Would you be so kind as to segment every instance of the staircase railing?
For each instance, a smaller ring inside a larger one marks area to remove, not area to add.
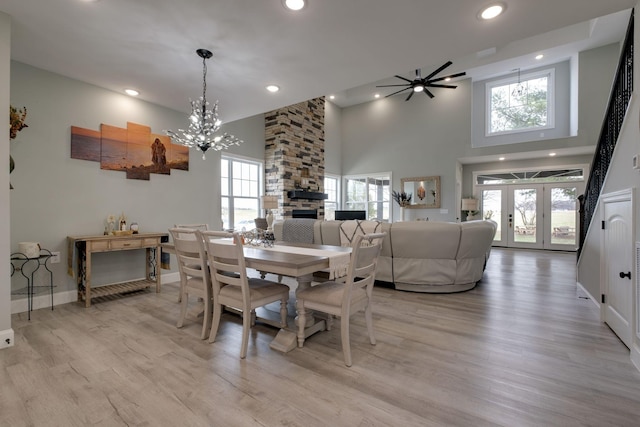
[[[615,77],[599,139],[592,163],[584,194],[579,197],[580,207],[580,228],[578,252],[579,258],[586,236],[587,232],[592,220],[607,172],[609,168],[614,151],[633,89],[634,19],[634,12],[632,11]]]

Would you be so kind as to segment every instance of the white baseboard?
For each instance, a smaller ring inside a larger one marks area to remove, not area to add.
[[[6,329],[8,330],[4,330],[0,331],[0,349],[6,348],[15,346],[14,345],[14,333],[13,329]]]
[[[599,311],[600,309],[600,304],[597,299],[592,296],[581,284],[580,282],[576,282],[577,286],[577,295],[579,298],[583,298],[591,300],[594,304]]]
[[[77,291],[58,292],[54,292],[53,297],[53,304],[54,306],[77,301]],[[44,293],[39,295],[34,296],[32,302],[33,304],[32,309],[34,310],[44,308],[51,308],[51,294],[47,293]],[[27,312],[28,310],[28,300],[25,295],[23,298],[17,299],[11,301],[11,313],[13,314]]]
[[[53,304],[54,306],[78,301],[78,296],[77,291],[73,290],[74,291],[58,292],[54,292],[53,297]],[[47,293],[43,293],[33,297],[33,310],[51,307],[51,295]],[[14,314],[26,312],[28,311],[28,301],[26,295],[24,298],[16,299],[11,301],[11,313]],[[161,274],[161,283],[170,283],[180,281],[179,272]]]
[[[161,277],[161,282],[162,284],[176,282],[180,281],[180,277],[179,272],[173,272],[171,273],[162,274]]]

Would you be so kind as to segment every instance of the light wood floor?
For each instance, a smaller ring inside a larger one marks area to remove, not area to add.
[[[640,374],[630,362],[628,350],[606,326],[600,323],[594,303],[576,296],[574,254],[494,249],[483,280],[472,292],[438,295],[402,292],[380,287],[375,288],[374,321],[378,345],[369,345],[362,315],[352,318],[353,368],[343,364],[339,327],[306,340],[305,347],[282,355],[267,346],[277,330],[258,324],[251,337],[247,359],[239,360],[241,326],[236,316],[226,313],[217,343],[208,344],[199,339],[199,326],[193,317],[182,330],[174,327],[178,316],[177,284],[164,285],[162,294],[148,292],[102,301],[85,310],[78,302],[33,312],[30,323],[23,314],[13,316],[16,347],[0,351],[0,426],[496,426],[640,426]],[[194,302],[192,316],[199,309]]]

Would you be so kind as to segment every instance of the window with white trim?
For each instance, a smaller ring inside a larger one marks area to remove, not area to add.
[[[555,73],[554,69],[548,69],[486,83],[486,136],[490,136],[547,129],[553,128],[555,119],[554,110],[555,101],[553,89],[555,85],[554,79]]]
[[[340,177],[331,175],[325,174],[324,181],[324,191],[328,196],[324,203],[324,209],[325,211],[324,216],[325,220],[331,220],[335,219],[335,211],[339,209],[340,183]]]
[[[224,229],[231,228],[237,230],[255,228],[254,219],[260,216],[260,191],[262,187],[263,164],[257,161],[225,155],[221,159],[221,216]]]
[[[345,210],[365,210],[369,220],[390,221],[390,193],[391,173],[382,173],[380,174],[371,174],[359,176],[348,176],[344,178]]]

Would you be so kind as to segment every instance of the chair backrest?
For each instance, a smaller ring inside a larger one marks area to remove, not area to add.
[[[353,288],[365,288],[370,297],[375,279],[375,273],[378,259],[386,232],[381,233],[373,233],[362,235],[357,235],[352,243],[351,261],[349,266],[346,283],[349,289],[344,294],[344,302],[348,302]]]
[[[192,277],[200,278],[207,280],[206,252],[202,241],[197,234],[198,230],[185,228],[172,228],[168,230],[172,236],[181,279],[186,280]]]
[[[202,231],[206,231],[209,230],[208,224],[204,223],[199,223],[195,224],[174,224],[175,228],[183,228],[194,229]]]
[[[255,218],[254,220],[256,228],[260,230],[267,230],[268,226],[268,222],[267,222],[266,218]]]
[[[240,234],[236,232],[231,233],[218,231],[198,231],[200,238],[204,245],[207,255],[210,273],[215,295],[224,286],[230,285],[242,288],[244,298],[249,298],[248,285],[248,281],[246,271],[246,266]]]

